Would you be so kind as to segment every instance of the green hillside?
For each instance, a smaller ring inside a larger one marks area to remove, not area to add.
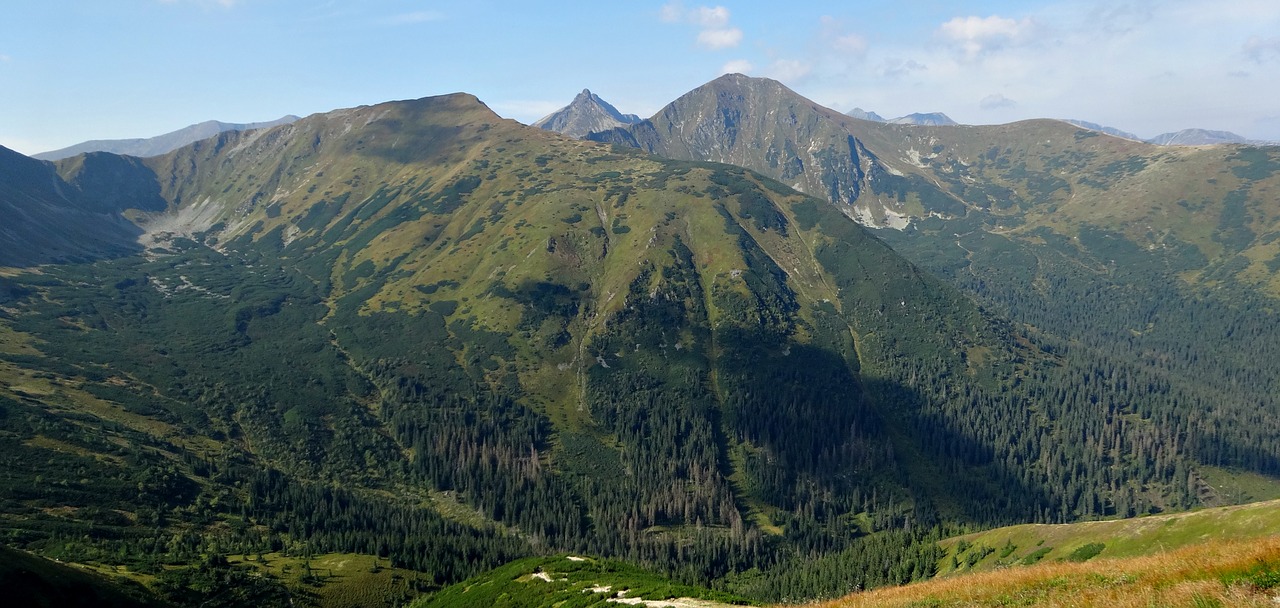
[[[579,608],[590,606],[606,606],[621,603],[651,606],[666,605],[678,608],[722,608],[735,605],[748,605],[746,600],[721,592],[675,584],[625,563],[577,556],[527,558],[452,586],[410,604],[414,608],[515,607],[561,606]]]
[[[546,132],[501,119],[470,95],[459,94],[329,112],[269,130],[223,134],[162,156],[140,160],[97,154],[41,166],[78,193],[77,204],[134,221],[140,250],[87,251],[80,262],[7,269],[0,276],[0,459],[0,538],[48,557],[128,571],[180,603],[201,604],[232,580],[264,604],[346,597],[358,574],[317,575],[320,556],[361,555],[394,574],[368,580],[393,601],[439,590],[522,557],[564,553],[622,560],[682,583],[727,590],[760,602],[805,599],[930,577],[942,555],[936,543],[957,528],[1154,512],[1245,499],[1275,473],[1273,419],[1250,420],[1243,400],[1225,402],[1210,419],[1187,414],[1240,377],[1170,381],[1136,364],[1112,366],[1091,341],[1082,349],[1046,329],[1005,321],[906,260],[836,207],[731,165],[669,160]],[[1247,397],[1268,406],[1265,377]]]
[[[1145,556],[1208,542],[1246,541],[1280,535],[1280,502],[1275,500],[1189,512],[1118,520],[1108,520],[1055,525],[1029,524],[1005,527],[957,537],[941,542],[947,553],[939,563],[939,574],[943,575],[1054,561],[1079,562],[1097,558],[1121,558]]]
[[[0,529],[14,543],[64,560],[121,565],[145,575],[223,555],[354,553],[386,557],[390,565],[420,572],[424,589],[455,582],[521,556],[554,550],[622,558],[704,585],[752,571],[738,583],[769,594],[765,572],[802,569],[817,554],[864,562],[894,551],[914,568],[874,567],[858,575],[891,582],[923,574],[934,558],[928,535],[939,518],[1002,522],[1034,516],[1045,492],[982,453],[968,454],[963,476],[942,455],[967,439],[921,413],[965,392],[996,418],[1023,409],[999,391],[1039,357],[1010,331],[825,204],[731,166],[668,161],[568,139],[499,119],[471,96],[455,95],[325,113],[268,131],[226,134],[144,162],[139,171],[98,173],[112,166],[76,157],[56,166],[66,183],[95,184],[132,175],[144,181],[87,203],[117,206],[120,192],[159,191],[166,207],[126,211],[142,228],[145,254],[4,273],[0,330],[0,446],[8,462],[33,464],[5,469]]]
[[[919,266],[952,283],[992,313],[1011,320],[1040,351],[1051,354],[1057,365],[1036,368],[1020,383],[1043,431],[1032,438],[998,430],[1002,421],[971,430],[976,446],[1015,470],[1042,466],[1052,487],[1068,490],[1051,499],[1059,516],[1042,510],[1038,522],[1065,521],[1073,516],[1135,515],[1248,500],[1250,494],[1218,481],[1243,475],[1273,486],[1279,474],[1280,370],[1277,366],[1274,253],[1278,148],[1238,146],[1168,148],[1105,136],[1058,121],[1030,121],[994,126],[923,127],[856,120],[820,106],[773,81],[729,74],[688,92],[643,123],[590,137],[678,158],[731,161],[824,197]],[[960,426],[975,419],[973,412],[960,408],[932,413]]]

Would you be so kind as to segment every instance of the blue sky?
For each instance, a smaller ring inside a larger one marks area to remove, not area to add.
[[[7,0],[0,37],[0,145],[31,154],[87,140],[153,136],[207,119],[244,122],[459,91],[473,93],[501,115],[528,123],[565,104],[586,87],[624,111],[650,116],[673,98],[730,70],[775,78],[808,98],[842,111],[860,107],[888,117],[939,110],[964,123],[989,124],[1039,117],[1082,118],[1146,136],[1188,127],[1230,130],[1249,137],[1280,140],[1280,2],[1273,0],[1026,1],[952,2],[930,1],[696,2],[580,1],[544,2],[365,0]]]

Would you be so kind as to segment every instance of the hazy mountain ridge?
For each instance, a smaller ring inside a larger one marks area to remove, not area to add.
[[[1240,135],[1225,131],[1217,131],[1194,128],[1190,128],[1175,132],[1165,133],[1152,138],[1146,141],[1158,145],[1190,145],[1249,144],[1253,142]]]
[[[268,128],[295,121],[300,118],[291,114],[272,121],[248,123],[227,123],[214,120],[206,121],[154,137],[113,140],[91,140],[60,149],[31,155],[36,159],[54,161],[90,152],[107,152],[138,157],[147,157],[160,155],[200,140],[208,138],[223,132]]]
[[[1074,119],[1063,119],[1064,122],[1083,128],[1113,136],[1136,141],[1147,141],[1133,133],[1110,127],[1104,126],[1096,123]]]
[[[886,119],[874,112],[869,112],[859,108],[855,108],[845,114],[848,116],[864,120],[894,124],[941,126],[953,126],[959,124],[943,113],[939,112],[927,113],[914,113],[892,119]]]
[[[902,124],[924,126],[955,126],[959,124],[941,112],[934,112],[932,113],[915,113],[886,121],[892,124]]]

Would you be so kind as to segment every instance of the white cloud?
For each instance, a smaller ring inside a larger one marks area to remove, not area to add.
[[[12,57],[6,54],[0,54],[0,62],[9,63],[12,59]]]
[[[743,59],[738,59],[727,62],[720,70],[721,74],[728,74],[735,73],[748,74],[754,70],[753,64],[747,60]]]
[[[836,50],[854,54],[864,54],[868,48],[868,42],[866,38],[857,34],[848,34],[834,39],[832,45]]]
[[[683,4],[677,0],[660,7],[659,18],[664,22],[691,25],[701,28],[696,37],[697,46],[711,50],[718,50],[736,47],[740,44],[744,35],[741,29],[730,26],[731,13],[725,6],[699,6],[692,8],[685,8]]]
[[[1029,18],[1018,20],[993,15],[988,17],[956,17],[942,24],[938,30],[938,35],[961,52],[965,59],[972,60],[983,54],[1010,44],[1022,42],[1030,37],[1035,28],[1035,23]]]
[[[660,7],[659,16],[663,22],[671,23],[675,23],[682,20],[684,13],[683,5],[679,2],[671,2]]]
[[[1017,102],[999,93],[995,93],[985,96],[979,103],[979,107],[984,110],[996,110],[1013,108],[1017,106]]]
[[[812,68],[811,64],[796,60],[783,60],[779,59],[770,64],[766,71],[766,75],[774,79],[788,83],[793,83],[805,77],[811,72]]]
[[[698,45],[706,49],[716,50],[736,47],[741,41],[743,37],[743,32],[737,28],[728,28],[724,29],[709,29],[699,32],[697,39]]]

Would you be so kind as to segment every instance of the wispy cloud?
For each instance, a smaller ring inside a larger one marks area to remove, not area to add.
[[[787,83],[794,83],[808,76],[812,70],[812,65],[804,61],[780,59],[771,63],[768,67],[765,72],[768,77]]]
[[[380,20],[381,24],[390,26],[409,25],[443,20],[446,16],[438,11],[418,11],[390,16]]]
[[[1013,108],[1017,106],[1017,102],[1007,97],[1000,93],[995,93],[986,96],[978,102],[979,107],[983,110],[996,110]]]
[[[848,32],[843,21],[831,16],[821,16],[820,21],[819,38],[828,49],[843,55],[864,56],[868,50],[869,46],[867,38],[860,34]]]
[[[1251,60],[1257,63],[1264,63],[1276,59],[1280,59],[1280,37],[1263,38],[1256,36],[1249,39],[1242,47],[1244,54]]]
[[[889,78],[900,78],[908,75],[914,72],[927,70],[927,66],[913,59],[908,59],[892,57],[884,60],[880,65],[879,71],[880,75]]]
[[[754,70],[754,66],[750,61],[743,59],[739,59],[730,61],[723,65],[720,71],[722,75],[734,73],[749,74]]]
[[[695,40],[698,46],[710,50],[719,50],[737,47],[742,42],[744,35],[742,30],[730,25],[731,12],[725,6],[701,6],[687,8],[677,0],[660,7],[659,17],[662,22],[691,25],[700,28]]]
[[[231,8],[238,4],[242,4],[243,0],[157,0],[162,4],[196,4],[206,6],[219,6],[223,8]]]
[[[702,30],[697,36],[697,41],[698,45],[704,48],[715,50],[737,47],[743,38],[743,32],[737,28],[725,28],[723,29],[710,29]]]

